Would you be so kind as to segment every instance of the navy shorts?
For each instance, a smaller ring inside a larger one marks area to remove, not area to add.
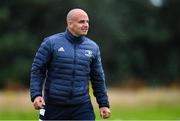
[[[87,102],[85,103],[76,105],[66,106],[61,106],[46,104],[43,109],[40,110],[40,121],[47,120],[95,120],[95,116],[93,107],[91,103],[92,102]]]

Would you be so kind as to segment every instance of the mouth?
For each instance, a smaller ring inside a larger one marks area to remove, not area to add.
[[[82,27],[81,30],[85,32],[88,31],[88,27]]]
[[[80,29],[84,32],[87,32],[89,30],[87,29]]]

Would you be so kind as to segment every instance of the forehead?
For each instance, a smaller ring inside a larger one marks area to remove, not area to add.
[[[89,18],[87,14],[83,12],[77,12],[73,14],[72,19],[73,20],[77,21],[82,20],[89,20]]]

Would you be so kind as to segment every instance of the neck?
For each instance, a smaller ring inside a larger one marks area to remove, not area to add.
[[[74,43],[75,41],[75,43],[79,43],[80,41],[80,44],[83,40],[83,36],[76,36],[72,34],[74,33],[71,33],[67,28],[66,30],[66,38],[70,41]]]

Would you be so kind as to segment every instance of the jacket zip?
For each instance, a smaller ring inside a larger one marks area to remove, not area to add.
[[[76,57],[76,42],[74,45],[74,57],[73,70],[73,75],[72,73],[73,77],[73,80],[71,82],[71,88],[70,95],[70,99],[72,99],[73,95],[73,90],[72,92],[73,89],[75,76],[75,71]]]

